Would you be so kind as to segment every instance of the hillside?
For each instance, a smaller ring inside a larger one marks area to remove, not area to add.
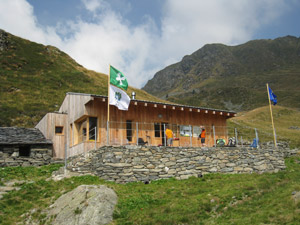
[[[107,75],[88,70],[77,63],[69,56],[55,47],[38,44],[12,35],[0,29],[0,126],[18,126],[33,127],[47,112],[58,110],[65,96],[66,92],[76,92],[103,95],[107,95]],[[136,92],[136,98],[146,100],[157,101],[161,100],[141,90],[129,87],[127,93]]]
[[[80,185],[105,185],[113,189],[119,198],[113,216],[113,224],[235,224],[243,225],[264,224],[300,224],[300,159],[299,155],[285,160],[287,168],[277,173],[251,174],[207,174],[200,178],[192,177],[186,180],[167,179],[154,181],[147,185],[142,182],[136,182],[125,184],[118,184],[101,180],[95,176],[84,176],[68,178],[57,182],[50,179],[51,172],[58,169],[58,165],[52,165],[40,167],[8,167],[0,170],[0,185],[11,184],[15,190],[9,192],[0,199],[0,224],[47,224],[44,210],[48,207],[60,196],[74,189]],[[73,215],[79,214],[81,210],[76,210]]]
[[[238,46],[228,46],[220,44],[209,44],[190,55],[184,56],[182,61],[169,66],[162,70],[156,73],[154,77],[144,86],[144,90],[156,96],[173,102],[182,103],[205,107],[220,108],[231,110],[241,111],[253,109],[268,104],[266,88],[266,83],[269,83],[274,92],[278,97],[279,105],[297,108],[300,108],[300,38],[289,36],[270,40],[254,40]]]
[[[228,125],[228,131],[230,136],[234,136],[234,129],[236,128],[239,135],[239,139],[242,137],[244,141],[252,141],[255,136],[254,128],[257,128],[258,135],[260,142],[264,142],[273,141],[273,133],[269,106],[265,106],[246,112],[242,112],[238,113],[236,117],[229,119],[227,123]],[[278,106],[272,108],[273,114],[274,124],[275,128],[277,137],[277,141],[288,141],[291,147],[300,147],[300,111],[296,109]]]

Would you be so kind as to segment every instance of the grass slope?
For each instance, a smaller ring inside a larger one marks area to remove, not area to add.
[[[103,95],[107,95],[107,75],[88,70],[77,63],[65,53],[54,47],[50,46],[46,46],[22,39],[0,30],[0,100],[0,126],[18,126],[33,127],[47,112],[58,110],[65,96],[66,92],[76,92]],[[163,101],[141,90],[129,87],[127,91],[128,94],[135,90],[137,99],[156,101]]]
[[[232,118],[228,120],[228,129],[231,136],[234,136],[234,128],[237,128],[240,137],[242,136],[244,140],[252,140],[255,136],[254,128],[257,128],[260,141],[263,142],[269,141],[273,141],[273,133],[269,106],[265,106],[253,110],[248,112],[242,112],[237,114],[237,117]],[[300,112],[298,109],[288,108],[277,105],[272,107],[274,123],[275,128],[277,137],[277,141],[288,141],[291,147],[300,147]]]
[[[293,200],[292,191],[300,192],[300,156],[286,159],[287,170],[271,174],[212,174],[199,178],[192,178],[180,181],[173,179],[154,181],[147,185],[140,182],[124,184],[117,184],[100,180],[96,177],[89,176],[75,177],[56,182],[47,179],[53,170],[57,169],[58,165],[45,166],[38,168],[1,168],[0,173],[1,182],[23,179],[25,183],[19,184],[20,190],[8,192],[0,201],[0,223],[4,225],[15,224],[24,224],[24,220],[29,217],[41,224],[45,224],[45,215],[42,211],[53,203],[58,197],[82,184],[104,184],[114,189],[118,196],[118,203],[115,209],[113,224],[239,224],[243,225],[262,224],[300,224],[300,203]]]

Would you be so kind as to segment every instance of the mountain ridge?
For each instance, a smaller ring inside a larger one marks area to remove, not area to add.
[[[181,61],[168,66],[162,70],[158,71],[154,76],[142,89],[158,97],[178,103],[186,102],[188,104],[206,107],[216,107],[239,111],[252,109],[267,104],[266,83],[270,83],[271,87],[275,89],[279,98],[285,99],[285,106],[300,108],[300,104],[295,101],[300,95],[299,90],[291,94],[291,89],[297,90],[298,85],[300,85],[300,38],[289,36],[272,39],[253,40],[241,45],[233,46],[227,46],[223,44],[208,44],[204,46],[190,55],[184,56]],[[284,80],[280,75],[285,76]],[[277,93],[283,94],[283,97]]]

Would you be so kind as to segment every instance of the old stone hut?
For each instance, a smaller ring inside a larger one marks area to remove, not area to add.
[[[39,166],[49,164],[51,160],[52,156],[52,141],[46,139],[42,133],[38,129],[34,128],[28,128],[6,127],[0,127],[0,166]]]

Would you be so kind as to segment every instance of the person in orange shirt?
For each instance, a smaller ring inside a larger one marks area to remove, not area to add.
[[[167,140],[167,144],[168,146],[172,146],[173,144],[173,133],[171,129],[170,130],[168,126],[165,132],[165,133]]]
[[[200,137],[201,140],[201,145],[204,146],[205,144],[205,139],[206,133],[205,128],[202,128],[202,130],[198,137],[198,141]]]

